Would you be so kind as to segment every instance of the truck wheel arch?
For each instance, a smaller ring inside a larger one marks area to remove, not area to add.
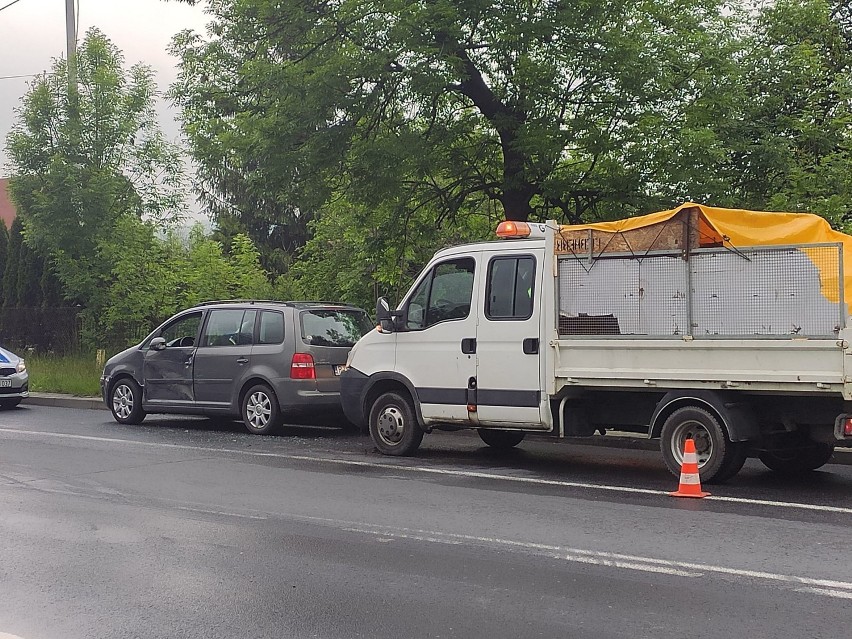
[[[369,416],[373,403],[382,395],[388,392],[399,392],[410,397],[418,425],[425,430],[419,399],[414,385],[405,377],[396,373],[385,372],[372,375],[364,393],[362,405],[364,415]]]
[[[649,429],[649,438],[659,438],[664,422],[676,410],[685,406],[699,406],[715,414],[721,421],[727,433],[729,440],[733,442],[739,442],[757,439],[760,435],[758,422],[750,405],[741,398],[730,394],[699,390],[697,391],[673,391],[666,394],[659,402],[652,416]]]

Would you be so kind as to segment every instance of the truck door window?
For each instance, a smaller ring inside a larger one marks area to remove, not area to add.
[[[488,319],[499,320],[528,319],[532,314],[532,301],[534,289],[535,261],[530,255],[521,257],[501,257],[493,259],[490,263],[488,276],[485,314]]]
[[[475,268],[475,261],[471,258],[462,258],[441,263],[435,267],[421,282],[410,298],[408,305],[408,320],[407,325],[410,330],[424,329],[443,321],[466,318],[469,314],[470,310]]]

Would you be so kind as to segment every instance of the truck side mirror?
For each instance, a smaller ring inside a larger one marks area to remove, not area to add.
[[[376,318],[382,332],[386,332],[389,333],[394,332],[395,326],[394,318],[388,301],[385,297],[381,297],[377,300],[376,309]]]

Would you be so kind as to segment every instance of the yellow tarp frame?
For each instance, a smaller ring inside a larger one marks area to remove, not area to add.
[[[841,243],[843,247],[844,298],[847,304],[852,300],[852,236],[833,230],[825,219],[813,214],[778,212],[766,212],[712,207],[693,203],[685,203],[675,209],[614,221],[580,225],[560,226],[560,232],[578,231],[590,229],[607,233],[621,233],[664,223],[686,209],[698,209],[698,231],[700,246],[731,246],[737,248],[774,245],[800,245],[824,243]],[[829,273],[817,263],[822,280],[822,289],[827,298],[838,303],[837,284],[838,272]]]

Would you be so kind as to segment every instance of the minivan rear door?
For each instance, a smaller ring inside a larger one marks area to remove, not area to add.
[[[228,308],[228,309],[210,309],[195,356],[194,375],[195,400],[197,405],[215,408],[227,408],[234,403],[243,377],[249,369],[257,310]]]

